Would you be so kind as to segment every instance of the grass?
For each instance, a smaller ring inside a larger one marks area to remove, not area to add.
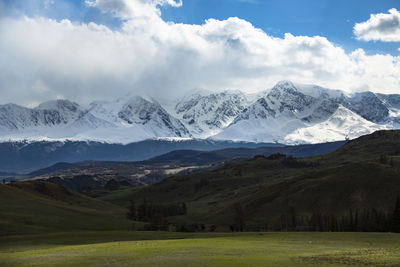
[[[91,198],[55,184],[50,183],[34,182],[19,182],[8,185],[0,185],[0,235],[7,235],[27,233],[54,232],[76,230],[117,230],[128,229],[131,223],[125,218],[126,209],[106,202]]]
[[[185,234],[181,233],[151,232],[69,232],[53,234],[39,235],[10,236],[0,239],[0,260],[1,266],[231,266],[380,266],[395,266],[400,265],[400,236],[396,234],[380,233],[224,233]]]

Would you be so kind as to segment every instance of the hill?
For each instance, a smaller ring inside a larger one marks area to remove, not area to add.
[[[317,144],[309,144],[289,146],[264,146],[256,148],[228,148],[219,150],[211,151],[181,150],[173,151],[153,158],[143,162],[149,164],[155,163],[160,164],[177,163],[200,164],[208,164],[220,161],[229,161],[249,159],[257,155],[261,155],[268,156],[272,154],[279,153],[295,157],[306,157],[315,156],[328,153],[334,151],[343,145],[348,141],[336,141],[338,142],[333,142]]]
[[[87,161],[75,163],[58,163],[49,167],[32,172],[28,176],[44,179],[50,179],[55,182],[57,181],[61,184],[71,189],[82,191],[86,191],[105,187],[109,181],[115,181],[123,186],[126,185],[143,185],[152,184],[172,175],[212,170],[232,162],[236,162],[246,160],[258,155],[263,155],[268,156],[275,153],[282,153],[297,157],[302,157],[319,155],[333,151],[347,142],[338,142],[308,145],[288,146],[271,146],[255,148],[231,148],[211,151],[191,150],[176,150],[148,160],[136,162]]]
[[[199,172],[173,176],[155,184],[95,192],[91,197],[66,188],[58,184],[36,180],[11,183],[0,186],[0,232],[5,234],[35,232],[47,232],[77,230],[109,230],[128,229],[131,224],[126,218],[127,207],[131,208],[131,200],[135,203],[137,226],[147,230],[166,229],[167,224],[179,231],[301,230],[336,231],[387,231],[393,228],[390,224],[396,198],[400,191],[400,131],[382,131],[350,141],[334,152],[323,155],[301,158],[296,158],[279,153],[256,156],[248,160],[230,163],[210,171]],[[196,160],[213,156],[206,153],[200,152],[191,156]],[[174,157],[165,156],[157,159],[161,166]],[[233,151],[228,150],[212,155],[234,155]],[[180,161],[191,160],[184,152]],[[176,155],[182,152],[175,152],[171,155]]]
[[[297,226],[308,226],[311,219],[315,216],[338,223],[343,217],[343,227],[347,228],[350,221],[363,216],[377,216],[388,221],[393,211],[396,197],[400,191],[400,131],[382,131],[350,141],[337,151],[321,156],[297,159],[277,154],[269,157],[259,156],[243,162],[233,163],[209,172],[190,174],[172,177],[151,186],[117,191],[102,197],[102,199],[121,205],[128,206],[131,199],[140,204],[145,198],[148,203],[163,204],[186,203],[188,212],[185,216],[167,218],[174,223],[201,223],[218,225],[222,229],[229,229],[232,225],[236,225],[238,216],[245,222],[248,230],[264,228],[275,229],[282,228],[282,219],[287,229],[291,215],[297,222]]]
[[[77,230],[105,230],[128,229],[129,223],[125,218],[126,209],[117,206],[110,203],[88,197],[59,185],[52,183],[36,181],[31,181],[27,182],[17,182],[4,185],[0,185],[0,235],[5,235],[35,232],[45,232]]]
[[[192,139],[186,140],[166,140],[157,139],[153,140],[147,140],[134,143],[126,144],[107,143],[91,141],[36,141],[0,142],[0,171],[4,172],[24,174],[62,162],[73,163],[85,161],[142,161],[176,150],[198,150],[207,151],[218,150],[228,148],[250,148],[278,146],[283,146],[278,144],[242,142],[220,141]]]

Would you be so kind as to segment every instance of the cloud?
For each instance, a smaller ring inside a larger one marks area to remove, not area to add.
[[[286,79],[301,83],[310,83],[349,91],[370,90],[386,93],[398,93],[400,86],[400,57],[388,55],[368,55],[361,49],[348,53],[324,37],[295,36],[288,33],[282,38],[273,37],[244,20],[235,17],[224,20],[209,19],[201,25],[178,24],[162,20],[158,6],[163,5],[180,5],[177,1],[121,0],[107,1],[97,0],[90,5],[125,19],[121,28],[116,30],[93,23],[75,23],[68,20],[59,21],[43,18],[1,18],[0,23],[0,93],[2,102],[13,102],[32,105],[42,101],[54,98],[67,98],[84,104],[96,99],[114,99],[127,93],[152,95],[158,97],[174,97],[196,88],[215,90],[238,89],[248,92],[263,90],[271,87],[279,80]]]
[[[370,19],[365,22],[355,24],[354,29],[354,33],[357,39],[367,41],[372,41],[395,42],[400,42],[400,13],[397,9],[393,8],[389,10],[389,14],[382,13],[376,14],[371,14]]]
[[[166,6],[179,7],[183,5],[182,0],[86,0],[87,5],[98,8],[104,12],[109,12],[120,18],[124,19],[143,18],[149,19],[150,18],[156,18],[160,16],[161,12],[158,7],[161,6]]]

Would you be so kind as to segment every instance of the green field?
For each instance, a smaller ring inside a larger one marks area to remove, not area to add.
[[[54,234],[9,236],[0,240],[0,266],[7,266],[180,266],[331,266],[400,266],[400,235],[385,233],[238,233],[234,234],[220,233],[187,234],[181,233],[150,232],[70,232]]]

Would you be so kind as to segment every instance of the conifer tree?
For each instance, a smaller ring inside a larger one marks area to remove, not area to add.
[[[392,217],[392,231],[398,233],[400,233],[400,198],[398,197],[397,197],[395,205],[395,208]]]
[[[137,218],[136,206],[134,201],[132,199],[130,202],[129,210],[127,214],[127,218],[130,220],[136,220]]]

